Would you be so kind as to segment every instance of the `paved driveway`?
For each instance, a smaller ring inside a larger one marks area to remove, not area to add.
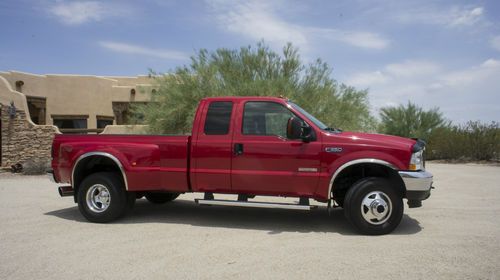
[[[435,189],[430,199],[419,209],[406,209],[402,223],[393,234],[382,236],[359,236],[344,218],[342,209],[335,209],[329,216],[324,207],[310,212],[288,210],[254,209],[196,206],[192,200],[201,194],[183,195],[173,203],[161,206],[153,205],[142,199],[126,218],[111,224],[91,224],[82,218],[71,198],[59,198],[55,185],[43,176],[27,176],[0,174],[0,279],[193,279],[325,279],[329,278],[352,279],[427,279],[500,278],[500,168],[481,165],[451,165],[430,163],[427,168],[435,175]]]

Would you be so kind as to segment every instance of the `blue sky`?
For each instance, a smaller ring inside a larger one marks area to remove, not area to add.
[[[14,70],[42,74],[54,73],[102,75],[133,75],[146,74],[149,68],[161,72],[167,72],[175,67],[189,62],[189,56],[199,49],[234,48],[255,43],[263,39],[276,51],[289,41],[299,48],[303,61],[308,62],[320,57],[334,68],[333,77],[339,81],[361,89],[368,88],[371,104],[374,111],[383,106],[405,103],[410,100],[426,108],[439,107],[446,117],[460,124],[468,120],[500,121],[500,1],[395,1],[389,0],[373,1],[363,0],[341,1],[260,1],[256,0],[238,1],[221,0],[191,1],[150,0],[140,1],[17,1],[3,0],[0,4],[0,24],[3,28],[0,43],[0,71]]]

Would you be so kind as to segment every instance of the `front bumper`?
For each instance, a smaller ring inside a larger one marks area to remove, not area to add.
[[[408,205],[411,207],[421,207],[421,201],[426,199],[430,196],[433,180],[433,175],[426,171],[399,171],[399,175],[400,175],[405,185],[406,189],[406,197],[408,200]]]

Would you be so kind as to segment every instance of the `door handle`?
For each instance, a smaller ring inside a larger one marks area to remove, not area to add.
[[[234,144],[234,153],[236,156],[244,154],[243,153],[243,144],[239,143],[235,143],[237,144]]]

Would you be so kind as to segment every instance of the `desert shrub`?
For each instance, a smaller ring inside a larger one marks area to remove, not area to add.
[[[477,121],[470,121],[463,125],[455,125],[447,127],[443,127],[435,130],[431,133],[428,142],[427,155],[428,159],[456,160],[463,161],[500,161],[500,127],[498,122],[493,122],[488,124]]]
[[[429,110],[425,110],[421,107],[408,101],[407,105],[391,106],[381,108],[380,113],[381,122],[379,129],[383,133],[405,137],[418,138],[426,140],[430,137],[430,135],[435,129],[444,127],[448,125],[448,122],[447,122],[437,107]]]

